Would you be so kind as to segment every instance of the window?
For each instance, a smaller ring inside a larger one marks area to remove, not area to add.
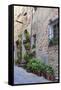
[[[53,38],[53,27],[50,25],[48,25],[48,38],[49,40]]]
[[[53,25],[54,37],[54,38],[58,38],[58,23],[54,25]]]
[[[52,23],[49,23],[48,28],[48,34],[49,46],[58,44],[58,19],[57,19],[53,21],[50,22]]]

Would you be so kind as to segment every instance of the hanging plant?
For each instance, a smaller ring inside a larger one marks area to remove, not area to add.
[[[18,49],[19,47],[19,38],[16,42],[16,45]]]
[[[26,44],[28,42],[25,40],[23,40],[23,44]]]
[[[24,32],[26,39],[26,40],[30,42],[30,36],[28,31],[26,29]]]
[[[24,44],[24,45],[26,49],[30,49],[30,43],[28,43]]]
[[[26,29],[24,32],[26,38],[27,39],[23,41],[23,43],[25,47],[26,50],[30,50],[31,46],[30,45],[30,36],[28,31]]]
[[[21,63],[22,57],[22,43],[21,38],[23,37],[20,37],[23,35],[20,35],[19,37],[18,35],[18,40],[16,41],[17,53],[17,58],[18,58],[15,63],[19,65]]]
[[[32,49],[34,49],[36,47],[35,44],[33,44]]]

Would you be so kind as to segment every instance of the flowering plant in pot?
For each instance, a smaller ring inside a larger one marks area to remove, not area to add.
[[[30,60],[29,61],[27,64],[27,69],[28,69],[32,70],[30,71],[38,75],[39,76],[41,76],[41,72],[43,71],[43,67],[42,63],[39,59],[33,58]]]
[[[32,72],[36,74],[37,74],[38,68],[37,63],[32,63]]]
[[[34,60],[32,59],[28,61],[30,62],[27,63],[27,70],[29,70],[34,73],[36,70],[36,64]]]
[[[35,66],[36,68],[35,72],[39,77],[40,75],[41,70],[42,72],[42,68],[41,64],[43,63],[40,62],[42,61],[36,58],[34,58],[35,62]]]
[[[45,71],[46,65],[43,63],[41,63],[40,68],[40,76],[42,76],[46,77],[46,69]]]
[[[52,67],[48,65],[46,67],[46,78],[49,80],[54,80],[54,71]]]

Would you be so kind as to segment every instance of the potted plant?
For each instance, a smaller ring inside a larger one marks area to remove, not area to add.
[[[46,78],[49,80],[54,80],[54,71],[52,67],[47,65],[46,68]]]
[[[29,60],[29,56],[26,52],[24,55],[24,59],[26,62],[26,64]]]
[[[40,76],[44,76],[45,78],[45,69],[46,65],[43,63],[41,63],[40,68]]]
[[[15,59],[15,64],[19,66],[21,62],[20,61],[18,58],[16,61]]]

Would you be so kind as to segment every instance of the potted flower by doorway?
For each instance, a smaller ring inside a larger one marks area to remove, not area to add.
[[[54,78],[54,71],[52,67],[48,65],[46,67],[46,77],[48,80],[52,80],[53,82]]]

